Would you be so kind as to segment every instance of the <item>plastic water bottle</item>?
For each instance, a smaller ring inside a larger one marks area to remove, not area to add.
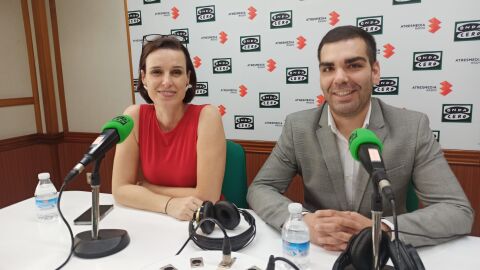
[[[37,213],[37,219],[42,222],[47,222],[56,220],[58,217],[57,204],[58,198],[58,194],[56,189],[50,179],[50,173],[39,173],[38,176],[39,181],[36,188],[35,193],[35,201]]]
[[[284,224],[282,228],[282,232],[283,252],[284,257],[288,259],[294,263],[301,269],[308,269],[309,261],[308,257],[310,245],[309,234],[309,230],[307,226],[303,220],[302,209],[302,205],[299,203],[289,203],[288,208],[290,215],[288,219]]]

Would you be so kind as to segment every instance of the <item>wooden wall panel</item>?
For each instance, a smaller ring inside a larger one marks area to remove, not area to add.
[[[51,146],[46,144],[37,144],[35,145],[30,145],[10,150],[0,152],[0,182],[3,186],[0,190],[0,208],[15,203],[33,196],[38,180],[38,173],[43,172],[50,172],[53,180],[57,180],[58,174],[56,171],[52,170],[54,162],[58,157],[52,155],[50,150]],[[57,183],[56,185],[57,189],[60,187]]]

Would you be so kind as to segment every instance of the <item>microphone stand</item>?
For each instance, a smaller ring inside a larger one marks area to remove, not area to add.
[[[100,230],[98,229],[99,221],[99,200],[100,178],[99,170],[101,162],[104,158],[104,154],[95,161],[90,183],[92,190],[92,214],[91,218],[92,222],[92,231],[84,231],[76,235],[74,241],[74,253],[77,257],[84,258],[98,258],[111,255],[125,248],[129,244],[130,240],[127,231],[119,229],[104,229]]]
[[[382,234],[381,229],[381,219],[383,211],[382,201],[382,197],[379,191],[378,185],[374,184],[373,186],[374,192],[371,198],[371,209],[373,225],[372,226],[372,236],[373,258],[373,269],[378,270],[380,269],[380,263],[379,259],[381,238]]]

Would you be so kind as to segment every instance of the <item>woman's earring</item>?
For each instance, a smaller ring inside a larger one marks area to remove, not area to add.
[[[189,84],[186,86],[186,90],[188,90],[189,89],[193,87],[191,86],[193,85]]]

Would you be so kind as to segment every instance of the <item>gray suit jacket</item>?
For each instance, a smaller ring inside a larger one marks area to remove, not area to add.
[[[372,109],[368,128],[377,135],[384,145],[382,155],[392,187],[395,193],[399,230],[434,237],[452,237],[456,234],[466,234],[470,232],[473,221],[473,211],[462,189],[444,157],[440,146],[433,137],[427,116],[421,113],[393,107],[384,103],[378,99],[372,97]],[[250,186],[247,197],[248,202],[252,209],[269,224],[277,229],[281,228],[288,215],[287,205],[292,201],[282,195],[288,187],[292,179],[297,173],[302,176],[304,187],[304,206],[307,210],[328,209],[355,211],[370,218],[370,198],[373,191],[368,173],[360,165],[353,206],[348,207],[346,199],[343,171],[334,135],[327,123],[328,113],[325,107],[322,112],[318,108],[293,113],[287,116],[281,135],[271,154]],[[406,195],[409,184],[412,179],[417,194],[424,208],[406,214]],[[450,238],[436,240],[400,233],[401,239],[416,246],[431,245],[446,241]],[[383,216],[391,221],[392,209],[387,201],[383,200]]]

